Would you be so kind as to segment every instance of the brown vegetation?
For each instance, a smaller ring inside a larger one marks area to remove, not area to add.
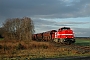
[[[3,34],[4,39],[7,40],[31,40],[32,38],[32,34],[34,31],[34,27],[33,23],[31,19],[27,17],[21,19],[19,18],[7,19],[5,23],[4,23],[2,28],[3,28],[4,33]]]
[[[90,54],[90,48],[90,47],[80,47],[80,49],[78,48],[79,46],[76,47],[76,45],[73,50],[72,48],[74,47],[72,46],[73,47],[67,46],[56,47],[53,43],[47,42],[39,42],[33,41],[29,42],[27,41],[23,41],[11,40],[13,41],[9,40],[7,41],[3,40],[1,41],[0,42],[0,58],[16,58],[17,57],[24,58],[28,57],[29,58],[47,58],[62,57],[69,56],[73,56],[81,54]],[[88,51],[85,50],[89,49]]]
[[[8,41],[2,40],[4,41],[0,41],[0,57],[4,56],[5,57],[11,57],[18,56],[20,54],[22,53],[19,53],[19,51],[28,50],[27,52],[33,49],[45,49],[52,48],[54,46],[48,43],[42,42],[37,42],[33,41],[31,42],[25,41],[21,41],[11,40],[13,41],[9,40]],[[24,56],[26,54],[27,55],[25,52]],[[18,55],[17,55],[17,54],[18,54]]]

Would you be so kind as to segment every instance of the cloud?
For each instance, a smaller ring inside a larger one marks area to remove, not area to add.
[[[0,0],[0,8],[1,6],[0,12],[0,16],[3,16],[8,17],[6,16],[10,17],[14,17],[29,16],[35,16],[49,18],[63,18],[78,17],[83,17],[90,16],[90,1],[88,0],[81,0],[77,1],[71,0],[72,1],[68,0],[21,0],[23,1],[19,0],[7,0],[9,1],[4,0]],[[68,4],[72,4],[68,6],[67,7]]]
[[[60,22],[60,24],[74,24],[72,25],[76,24],[74,25],[79,24],[90,24],[90,22],[79,22],[67,21],[69,22],[65,21],[67,22]]]
[[[32,19],[35,25],[36,34],[37,33],[39,33],[48,31],[53,30],[57,30],[62,27],[65,26],[66,27],[70,27],[73,31],[74,29],[75,35],[76,36],[80,36],[81,38],[81,36],[85,37],[85,36],[89,37],[90,35],[88,32],[90,32],[90,28],[85,28],[84,26],[81,28],[77,26],[80,25],[84,24],[82,25],[86,24],[84,25],[89,24],[90,24],[90,22],[80,22],[66,21],[67,22],[63,21],[59,22],[60,21],[55,21],[48,19],[50,20],[42,18],[37,19],[39,18],[34,18]]]
[[[25,17],[31,17],[34,22],[35,26],[36,32],[40,32],[47,31],[53,29],[57,29],[63,26],[69,26],[75,28],[75,32],[78,32],[79,33],[78,36],[82,35],[82,36],[84,35],[80,33],[82,32],[86,32],[84,33],[86,36],[90,36],[88,32],[90,32],[89,30],[86,29],[88,28],[79,29],[74,27],[78,27],[78,26],[83,24],[84,25],[88,24],[89,26],[90,22],[89,21],[85,22],[86,21],[79,21],[81,22],[76,21],[76,23],[74,20],[70,21],[68,21],[68,19],[65,20],[67,21],[58,21],[57,23],[56,18],[62,19],[67,18],[71,18],[84,17],[90,17],[90,0],[0,0],[0,21],[1,25],[3,21],[4,22],[7,18],[16,18],[20,17],[19,18],[27,16]],[[50,19],[52,20],[47,20]],[[56,20],[53,20],[54,19]]]
[[[78,37],[76,36],[83,37],[90,37],[89,31],[90,33],[90,28],[73,28],[75,32],[75,36]]]

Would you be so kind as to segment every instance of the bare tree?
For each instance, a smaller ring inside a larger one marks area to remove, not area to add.
[[[4,35],[3,35],[5,39],[12,40],[32,40],[32,35],[34,32],[34,26],[33,21],[29,18],[27,17],[25,17],[21,19],[20,18],[8,19],[6,21],[3,25],[4,33]]]
[[[3,38],[3,32],[4,32],[2,27],[0,27],[0,38]]]

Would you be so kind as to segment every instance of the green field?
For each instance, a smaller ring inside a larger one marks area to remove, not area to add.
[[[83,46],[90,46],[90,38],[76,38],[76,40],[75,44]]]

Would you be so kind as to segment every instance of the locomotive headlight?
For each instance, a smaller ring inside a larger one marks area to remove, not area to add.
[[[66,38],[67,38],[67,37],[66,36]]]
[[[62,40],[65,41],[65,40],[66,39]]]

